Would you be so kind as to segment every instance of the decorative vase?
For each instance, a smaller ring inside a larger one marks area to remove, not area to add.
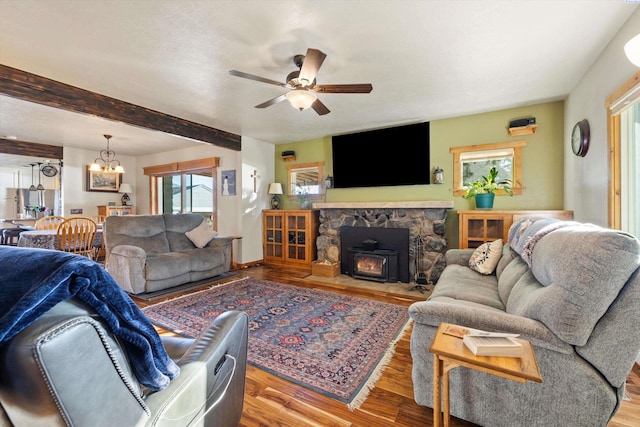
[[[479,209],[492,209],[494,201],[495,194],[493,193],[484,193],[482,194],[476,194],[475,197],[476,208]]]

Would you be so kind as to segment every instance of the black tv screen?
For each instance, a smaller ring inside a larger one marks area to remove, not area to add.
[[[408,185],[421,185],[430,183],[430,144],[429,122],[336,136],[332,136],[332,147],[334,188],[372,187]]]

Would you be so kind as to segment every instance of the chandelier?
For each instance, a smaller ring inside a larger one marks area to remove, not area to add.
[[[96,172],[117,173],[125,173],[124,169],[121,165],[119,161],[115,158],[116,154],[114,151],[109,149],[109,141],[112,135],[103,135],[107,140],[107,146],[106,150],[100,150],[100,157],[95,159],[93,163],[88,170]]]

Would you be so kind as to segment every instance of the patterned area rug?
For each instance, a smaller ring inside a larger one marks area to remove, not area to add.
[[[361,405],[393,355],[395,344],[409,324],[408,309],[402,306],[262,280],[246,278],[144,308],[143,312],[157,325],[187,336],[194,337],[204,330],[212,320],[224,311],[233,310],[245,311],[249,316],[249,337],[248,360],[254,366],[343,402],[352,410]]]

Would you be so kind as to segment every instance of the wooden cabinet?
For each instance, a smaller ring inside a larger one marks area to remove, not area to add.
[[[103,206],[97,206],[98,210],[98,215],[107,216],[116,216],[135,215],[135,210],[134,206],[107,206],[101,205]]]
[[[264,210],[263,215],[263,254],[265,263],[284,264],[309,267],[316,257],[316,239],[318,235],[318,220],[319,212],[315,210]]]
[[[573,220],[573,211],[559,210],[490,210],[486,211],[480,210],[464,210],[458,211],[459,223],[459,248],[463,249],[468,248],[477,248],[483,243],[502,239],[505,244],[507,243],[509,229],[513,223],[524,217],[537,215],[565,220]]]

